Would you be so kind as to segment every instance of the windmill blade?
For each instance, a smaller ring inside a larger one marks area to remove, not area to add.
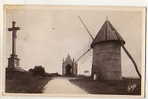
[[[124,43],[118,38],[120,38],[118,34],[115,32],[119,41],[120,41],[121,45],[121,46],[129,58],[132,62],[139,77],[141,80],[141,75],[138,69],[138,67],[134,59],[127,49],[125,48]]]
[[[80,56],[76,61],[77,62],[84,56],[92,49],[90,48]]]
[[[134,65],[135,69],[137,73],[141,80],[141,75],[138,69],[137,65],[135,61],[131,55],[122,43],[122,47],[125,52],[130,59]]]
[[[140,79],[141,79],[141,75],[138,69],[138,67],[134,59],[127,49],[125,47],[123,41],[122,42],[118,34],[115,32],[116,35],[118,40],[120,41],[121,45],[121,46],[129,58],[132,62],[137,73]],[[111,27],[115,29],[114,30],[116,29],[113,27]]]
[[[79,19],[82,24],[91,38],[92,38],[93,41],[94,39],[94,38],[85,24],[80,16],[78,16]]]
[[[78,16],[79,19],[82,24],[91,38],[92,38],[93,41],[94,39],[89,30],[85,24],[80,16]],[[80,56],[76,61],[77,62],[84,56],[92,49],[90,48]]]
[[[141,75],[138,69],[138,67],[134,59],[127,49],[125,48],[123,40],[122,42],[121,40],[118,33],[116,31],[115,33],[116,35],[118,40],[120,41],[121,45],[121,46],[129,58],[132,62],[137,73],[140,79],[141,79]],[[113,30],[117,30],[113,27],[111,27],[115,29]]]

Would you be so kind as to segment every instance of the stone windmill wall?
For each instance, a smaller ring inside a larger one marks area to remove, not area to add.
[[[92,74],[93,78],[97,79],[110,80],[120,80],[121,78],[121,42],[125,43],[121,36],[119,34],[108,20],[105,21],[105,22],[98,33],[96,37],[92,43],[91,46],[93,49],[93,57]]]

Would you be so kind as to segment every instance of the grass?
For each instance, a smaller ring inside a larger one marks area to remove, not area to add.
[[[131,79],[127,79],[116,81],[118,80],[111,80],[113,81],[109,80],[105,81],[93,80],[86,79],[82,78],[84,79],[74,79],[70,80],[72,83],[78,86],[86,91],[91,94],[106,94],[121,95],[140,95],[141,93],[140,94],[141,90],[141,87],[140,80],[136,80],[136,79],[133,80],[135,84],[136,83],[138,85],[137,89],[133,92],[128,92],[127,88]]]
[[[30,73],[28,72],[20,72],[16,71],[14,72],[10,72],[8,73],[7,71],[6,82],[6,92],[9,93],[42,93],[44,87],[48,82],[50,79],[50,77],[34,76]]]
[[[76,85],[90,94],[102,94],[125,95],[140,95],[141,89],[141,84],[139,79],[135,79],[129,78],[131,79],[115,80],[108,80],[104,81],[96,80],[92,80],[88,77],[78,76],[77,79],[69,79],[71,83],[75,84]],[[34,76],[29,72],[22,72],[15,71],[11,72],[7,72],[6,75],[6,92],[9,93],[42,93],[44,89],[44,87],[52,77],[57,76],[59,75],[55,74],[50,74],[50,76],[43,76],[45,77],[39,76]],[[128,92],[127,88],[131,81],[132,79],[132,83],[136,83],[138,87],[136,89],[134,92]],[[64,89],[64,86],[63,87]]]

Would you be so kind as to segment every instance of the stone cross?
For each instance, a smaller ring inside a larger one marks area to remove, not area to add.
[[[16,34],[17,30],[20,30],[20,27],[16,27],[15,25],[16,23],[14,20],[12,23],[12,28],[8,28],[8,31],[12,31],[12,55],[16,55]]]

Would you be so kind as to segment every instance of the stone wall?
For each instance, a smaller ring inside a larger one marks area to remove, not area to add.
[[[121,78],[121,44],[120,46],[119,42],[115,41],[107,41],[105,42],[99,43],[94,46],[93,51],[93,60],[92,75],[95,75],[97,79],[112,80],[120,80]]]

